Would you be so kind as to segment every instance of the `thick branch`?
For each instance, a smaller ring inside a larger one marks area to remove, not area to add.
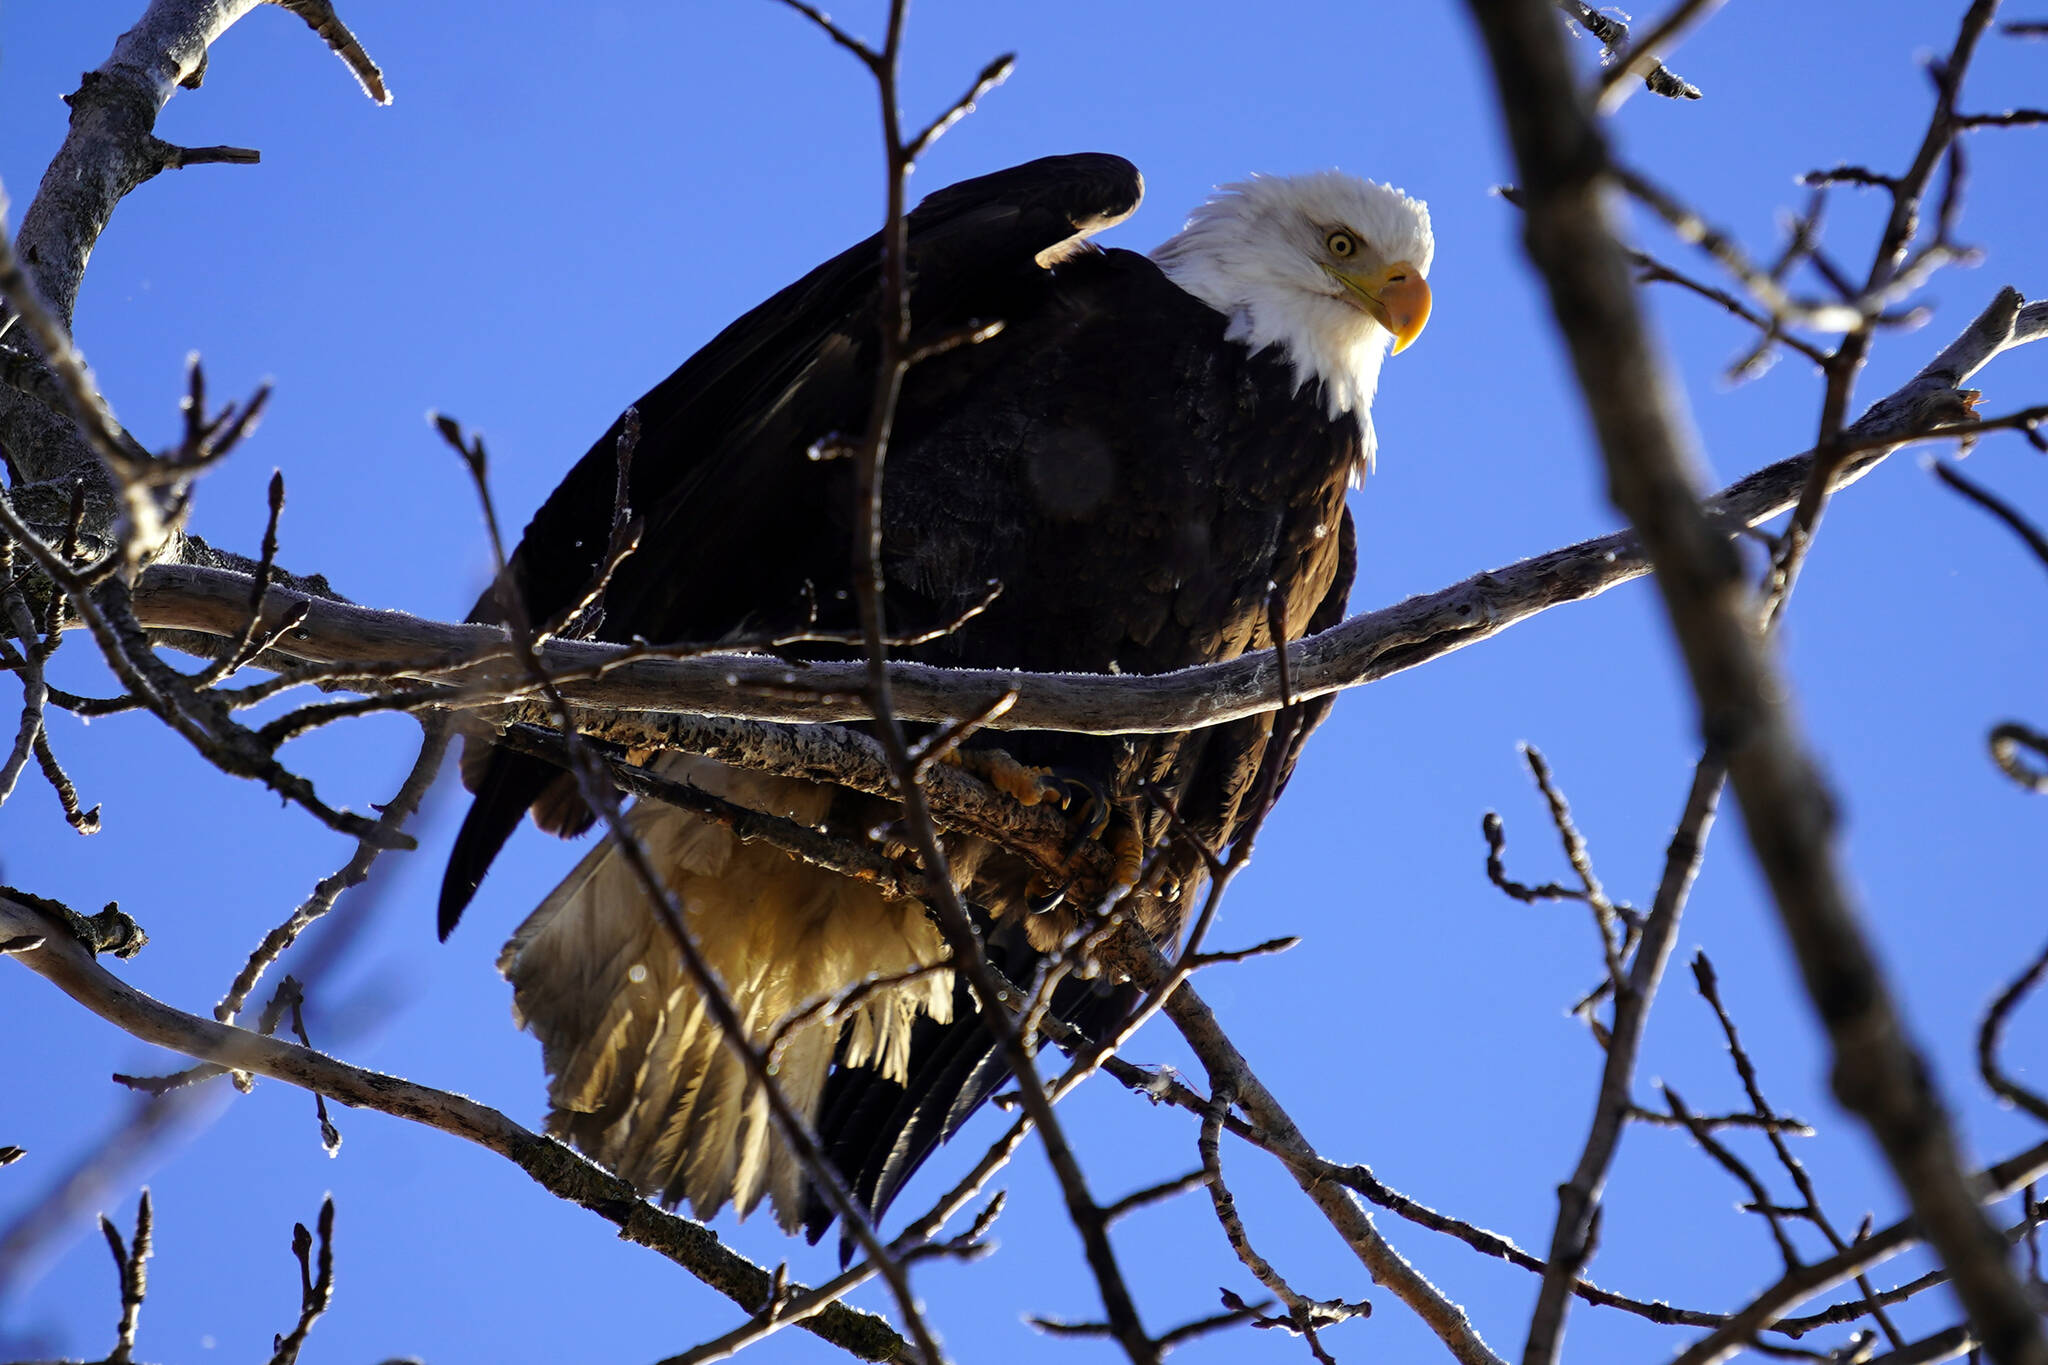
[[[1290,680],[1296,701],[1376,681],[1486,638],[1554,606],[1586,599],[1649,572],[1649,562],[1631,533],[1618,533],[1576,543],[1343,622],[1289,646]],[[939,721],[971,713],[1013,687],[1018,701],[987,727],[1105,734],[1171,731],[1219,723],[1280,707],[1279,678],[1271,650],[1157,676],[1047,675],[891,663],[895,714],[907,721]],[[801,670],[763,656],[720,655],[680,659],[640,658],[563,688],[564,696],[586,706],[659,712],[686,711],[791,723],[865,719],[865,664],[816,664]],[[300,601],[308,605],[307,619],[266,651],[263,662],[429,668],[503,649],[504,635],[495,627],[445,625],[402,613],[355,606],[272,587],[265,620],[272,625]],[[1942,421],[1956,407],[1956,387],[2001,350],[2048,336],[2048,303],[2022,307],[2004,332],[1973,325],[1912,381],[1878,403],[1844,435],[1862,449],[1837,472],[1836,488],[1858,480],[1900,444],[1915,440],[1969,435],[1987,424]],[[235,638],[247,624],[248,579],[239,574],[191,565],[156,565],[144,572],[133,599],[137,619],[147,627]],[[1707,514],[1726,528],[1759,524],[1795,506],[1813,463],[1810,451],[1752,472],[1708,501]],[[588,669],[621,653],[625,647],[556,640],[541,652],[551,670]]]

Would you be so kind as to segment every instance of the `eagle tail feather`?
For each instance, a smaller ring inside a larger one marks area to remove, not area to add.
[[[800,1225],[809,1188],[800,1166],[774,1131],[766,1099],[712,1022],[655,910],[612,840],[597,844],[506,944],[498,965],[514,986],[515,1017],[540,1039],[550,1080],[551,1128],[643,1190],[709,1218],[728,1202],[744,1217],[767,1196],[786,1230]],[[943,959],[944,944],[916,903],[886,900],[871,886],[796,860],[767,845],[742,843],[731,831],[672,808],[641,802],[627,817],[682,907],[686,926],[734,1005],[751,1040],[762,1047],[790,1015],[874,975],[891,975]],[[910,1055],[908,1032],[920,1015],[951,1016],[951,973],[936,971],[868,993],[835,1018],[813,1017],[785,1031],[776,1082],[800,1114],[813,1122],[842,1034],[900,1076]],[[756,808],[817,822],[829,797],[814,785],[736,773],[704,759],[679,763],[692,781]]]
[[[881,1219],[906,1181],[1013,1072],[978,1015],[971,991],[962,983],[956,986],[951,1019],[921,1018],[905,1036],[910,1060],[900,1079],[864,1066],[844,1065],[828,1080],[818,1125],[828,1151],[871,1218]],[[1139,997],[1134,988],[1068,977],[1054,991],[1050,1013],[1092,1037],[1100,1037],[1129,1014]],[[984,927],[984,943],[992,962],[1011,982],[1030,983],[1038,969],[1042,956],[1030,946],[1024,922],[1012,921]],[[805,1211],[804,1232],[816,1244],[835,1220],[834,1212],[815,1196]],[[851,1258],[852,1244],[842,1236],[841,1261]]]

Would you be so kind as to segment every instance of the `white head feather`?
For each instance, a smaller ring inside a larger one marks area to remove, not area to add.
[[[1355,414],[1364,440],[1363,463],[1369,469],[1376,443],[1369,409],[1392,337],[1329,273],[1328,234],[1341,228],[1358,242],[1356,266],[1378,268],[1405,260],[1426,276],[1434,254],[1427,205],[1395,188],[1334,171],[1290,177],[1255,176],[1249,181],[1226,185],[1193,213],[1182,231],[1153,251],[1152,258],[1178,286],[1230,317],[1227,337],[1256,351],[1279,345],[1292,365],[1297,389],[1314,379],[1321,382],[1328,415]]]

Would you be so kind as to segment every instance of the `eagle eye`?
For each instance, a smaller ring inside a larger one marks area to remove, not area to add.
[[[1331,255],[1339,259],[1347,259],[1355,255],[1358,249],[1357,239],[1349,232],[1342,230],[1336,230],[1329,233],[1326,238],[1326,247]]]

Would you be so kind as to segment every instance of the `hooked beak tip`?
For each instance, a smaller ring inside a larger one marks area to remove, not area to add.
[[[1394,338],[1392,353],[1398,354],[1414,342],[1424,330],[1432,310],[1432,296],[1427,282],[1419,272],[1403,263],[1388,272],[1392,278],[1378,292],[1378,299],[1385,315],[1382,321]]]

